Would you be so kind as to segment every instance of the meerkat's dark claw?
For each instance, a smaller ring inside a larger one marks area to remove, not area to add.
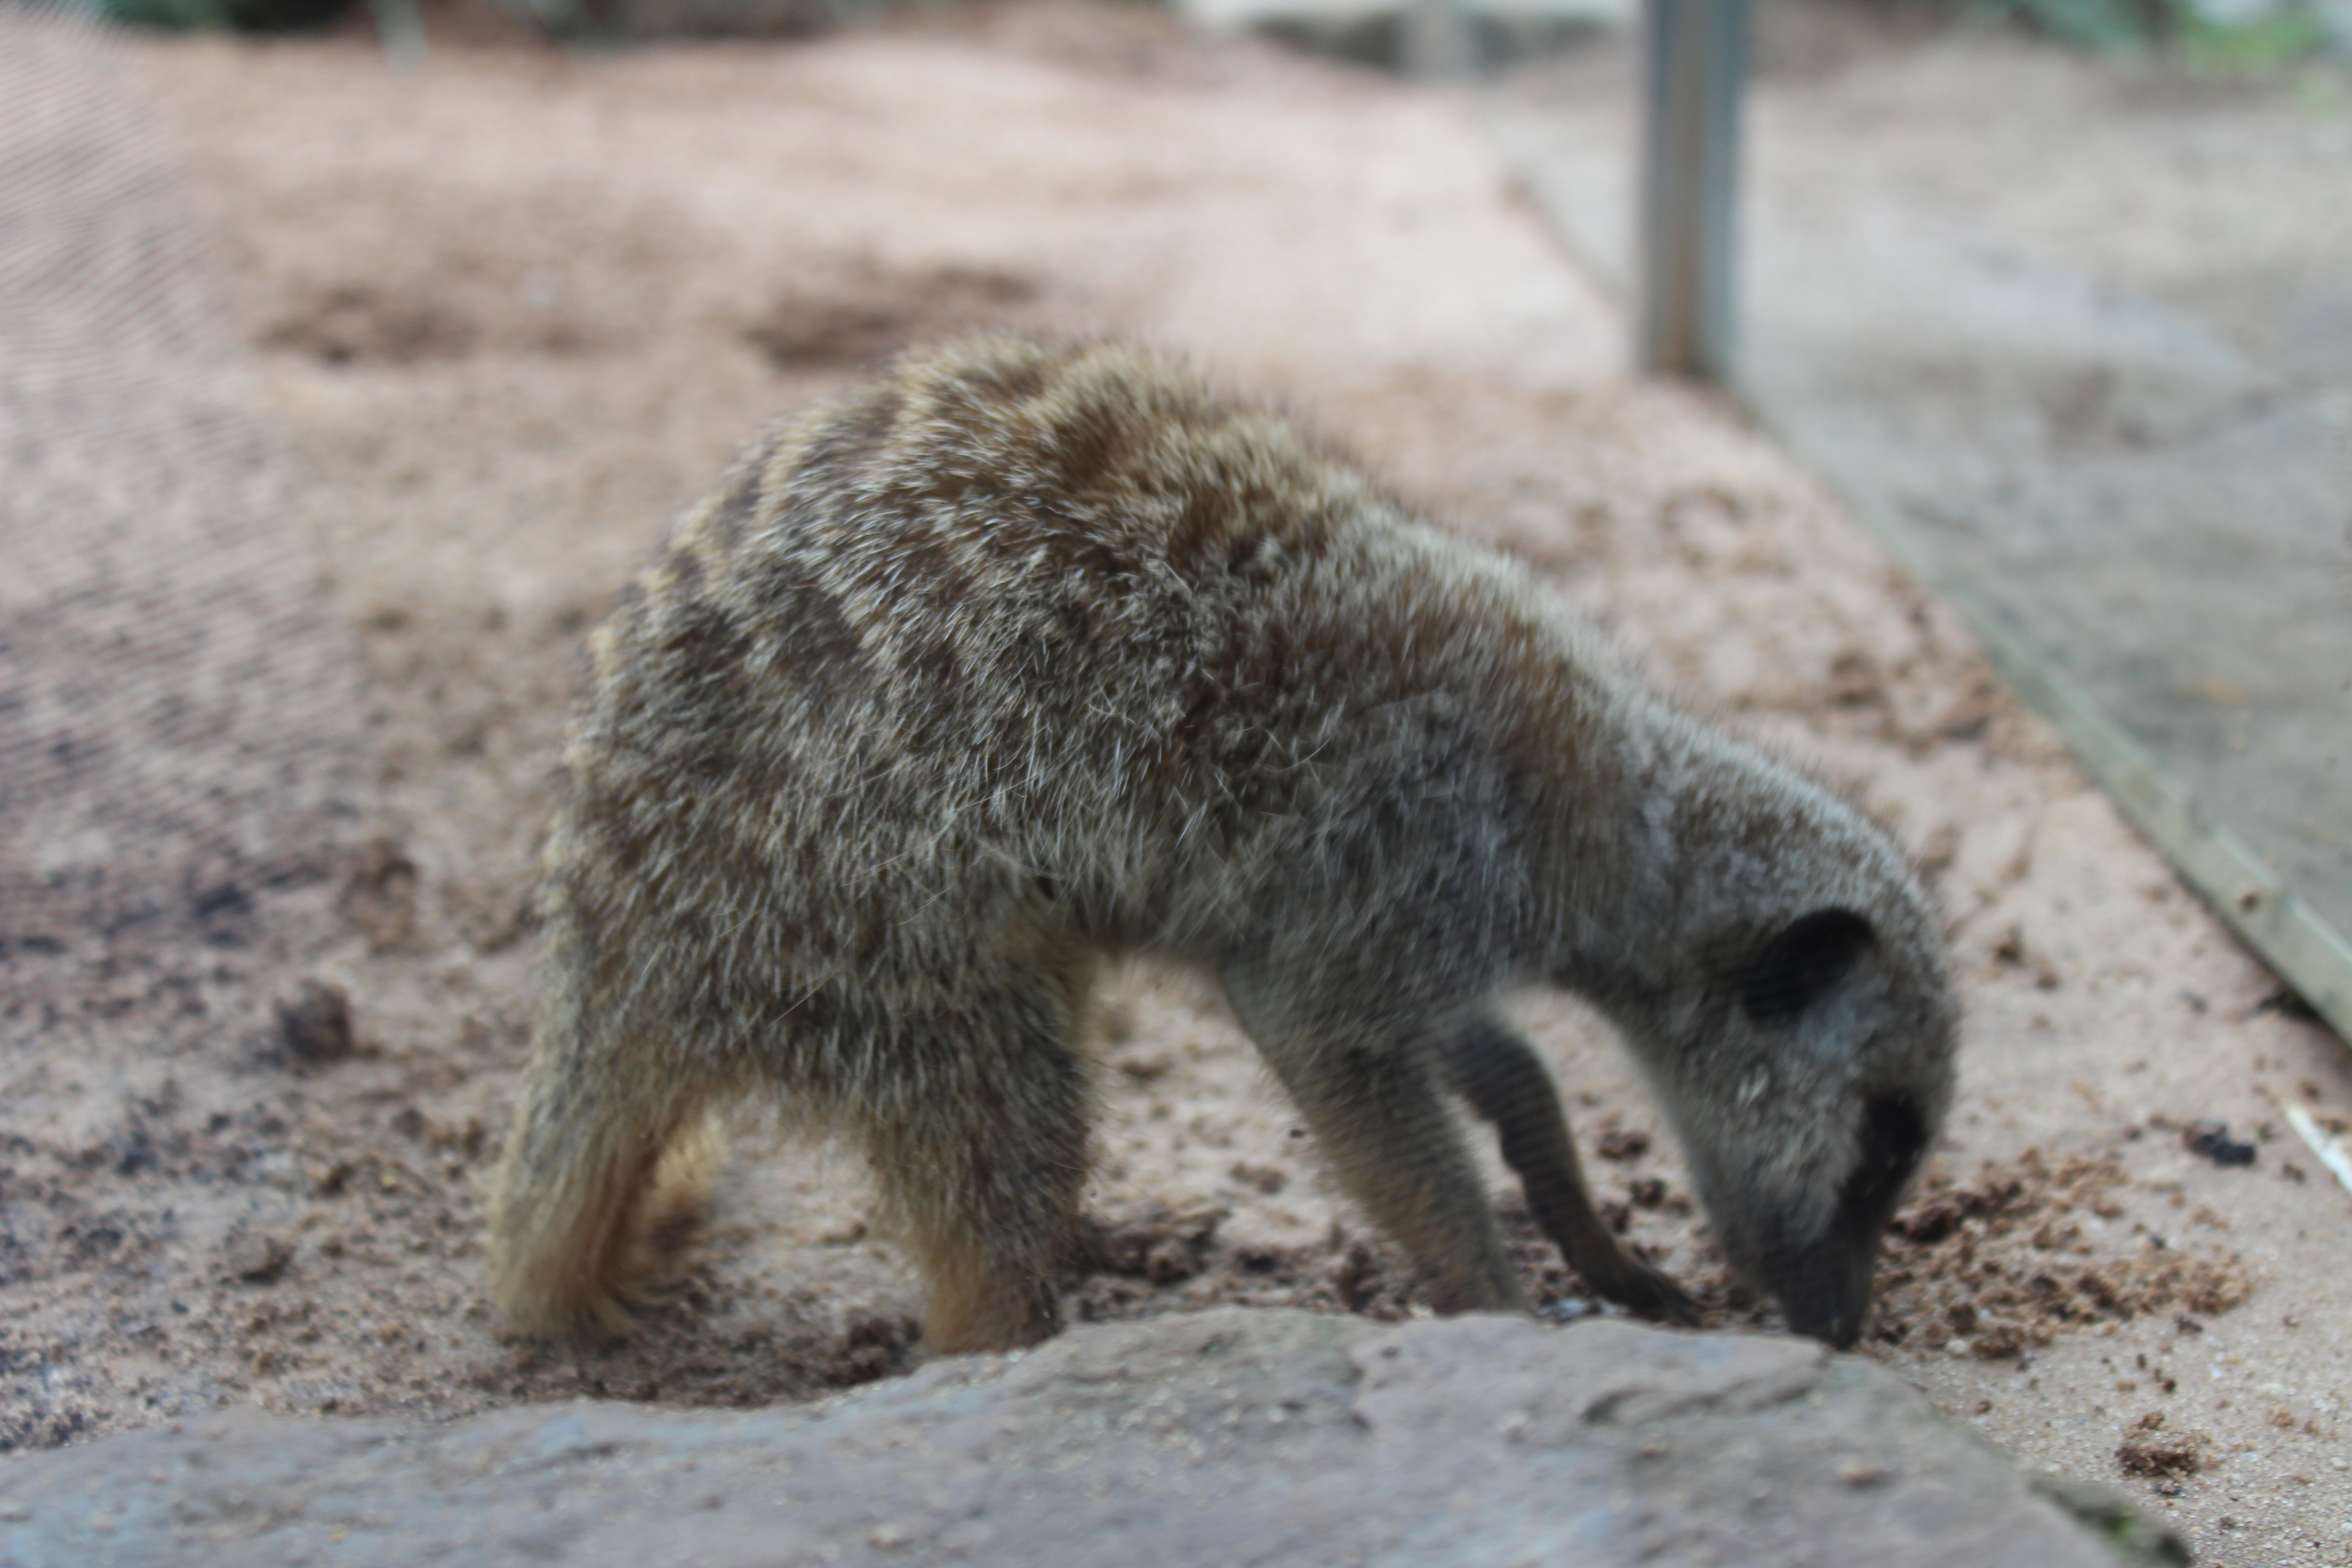
[[[1519,1175],[1532,1215],[1594,1293],[1653,1320],[1694,1327],[1698,1320],[1696,1304],[1668,1276],[1626,1251],[1592,1207],[1553,1082],[1532,1048],[1497,1022],[1483,1017],[1465,1026],[1439,1049],[1448,1082],[1481,1117],[1495,1125],[1505,1162]]]
[[[1680,1327],[1697,1327],[1701,1319],[1696,1302],[1668,1276],[1653,1266],[1628,1256],[1624,1273],[1610,1282],[1608,1289],[1588,1280],[1596,1292],[1646,1319]]]

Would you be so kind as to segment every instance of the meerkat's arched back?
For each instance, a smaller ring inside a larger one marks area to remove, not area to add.
[[[1505,989],[1547,980],[1589,994],[1615,1020],[1671,1110],[1727,1252],[1782,1298],[1796,1326],[1842,1343],[1859,1331],[1878,1233],[1949,1101],[1953,1018],[1925,895],[1883,832],[1808,781],[1658,702],[1517,565],[1437,531],[1269,416],[1213,397],[1181,370],[1132,350],[987,340],[905,358],[874,389],[773,432],[679,528],[593,642],[593,676],[565,752],[570,783],[544,861],[546,1005],[491,1205],[493,1293],[519,1330],[576,1336],[622,1321],[635,1228],[668,1149],[716,1103],[762,1093],[862,1140],[924,1274],[933,1350],[1010,1346],[1052,1330],[1051,1271],[1082,1188],[1090,1097],[1076,1026],[1100,956],[1141,948],[1214,973],[1350,1194],[1424,1265],[1446,1310],[1518,1305],[1491,1212],[1443,1099],[1454,1093],[1494,1124],[1538,1217],[1595,1290],[1662,1316],[1686,1315],[1685,1299],[1595,1218],[1549,1074],[1494,1011]]]

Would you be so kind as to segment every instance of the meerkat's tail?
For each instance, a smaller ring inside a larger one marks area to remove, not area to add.
[[[494,1184],[489,1223],[491,1298],[507,1328],[522,1337],[577,1343],[618,1335],[633,1325],[632,1305],[643,1303],[696,1232],[725,1154],[725,1137],[701,1098],[662,1092],[620,1073],[583,1073],[542,1049],[532,1060]]]
[[[626,1235],[630,1250],[622,1270],[628,1289],[642,1292],[660,1286],[675,1276],[681,1258],[697,1238],[709,1212],[712,1195],[728,1160],[729,1142],[724,1125],[715,1112],[707,1111],[689,1121],[657,1158]]]

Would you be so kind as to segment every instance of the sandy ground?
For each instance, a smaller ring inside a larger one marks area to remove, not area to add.
[[[1849,784],[1925,858],[1947,904],[1968,1013],[1963,1100],[1923,1194],[1891,1241],[1876,1355],[2029,1460],[2135,1490],[2221,1564],[2352,1563],[2352,1312],[2341,1292],[2352,1205],[2284,1130],[2278,1100],[2352,1116],[2352,1066],[2337,1041],[2271,1005],[2277,987],[2077,778],[2045,731],[2009,703],[1948,618],[1909,589],[1808,478],[1708,395],[1627,378],[1618,320],[1547,239],[1456,103],[1244,47],[1198,52],[1145,14],[1042,7],[810,44],[665,48],[587,59],[490,37],[398,75],[364,42],[140,41],[127,58],[210,249],[250,409],[281,445],[292,512],[324,573],[326,614],[361,654],[364,845],[314,901],[333,939],[311,971],[352,997],[359,1050],[320,1066],[125,999],[152,1047],[108,1046],[97,1011],[6,1009],[0,1445],[47,1447],[223,1404],[437,1415],[586,1391],[688,1405],[798,1398],[908,1365],[915,1291],[845,1155],[780,1142],[747,1115],[735,1164],[678,1300],[633,1344],[577,1362],[499,1342],[477,1293],[478,1195],[531,1011],[524,898],[582,631],[739,442],[906,339],[984,322],[1125,333],[1180,349],[1232,387],[1292,406],[1435,514],[1521,555],[1636,648],[1674,690]],[[1325,1189],[1301,1137],[1217,1001],[1182,975],[1124,973],[1105,1015],[1095,1234],[1066,1283],[1072,1316],[1138,1315],[1230,1300],[1411,1311],[1412,1282]],[[1634,1239],[1701,1292],[1718,1323],[1759,1320],[1714,1261],[1668,1137],[1603,1029],[1572,1004],[1534,995],[1518,1009],[1562,1077],[1597,1179]],[[2224,1168],[2183,1146],[2195,1119],[2223,1120],[2257,1158]],[[1534,1285],[1572,1314],[1575,1281],[1530,1243]]]

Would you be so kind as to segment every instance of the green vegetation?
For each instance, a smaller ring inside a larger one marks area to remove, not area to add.
[[[82,8],[110,22],[189,31],[215,29],[233,25],[226,0],[78,0]]]
[[[1976,9],[2001,19],[2015,19],[2071,45],[2101,53],[2124,54],[2161,47],[2176,55],[2188,66],[2229,70],[2256,69],[2284,64],[2316,54],[2330,44],[2329,28],[2308,0],[2300,0],[2242,20],[2223,20],[2195,0],[1976,0]]]
[[[296,31],[327,26],[350,8],[354,0],[73,0],[85,10],[111,23],[183,31],[197,31],[228,28],[257,32]]]

